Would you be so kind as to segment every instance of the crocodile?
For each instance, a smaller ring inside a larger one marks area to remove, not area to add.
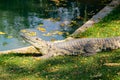
[[[60,42],[54,42],[42,40],[42,39],[37,37],[33,37],[29,36],[24,33],[22,33],[20,34],[23,39],[33,45],[39,52],[43,54],[44,55],[39,58],[42,59],[47,59],[51,57],[62,55],[76,55],[89,56],[95,54],[99,52],[104,51],[112,50],[120,48],[120,36],[116,37],[99,38],[87,38],[73,39]]]

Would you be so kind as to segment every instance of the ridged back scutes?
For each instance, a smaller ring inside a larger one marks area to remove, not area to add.
[[[113,37],[111,38],[88,38],[76,39],[64,42],[56,43],[55,46],[59,48],[72,50],[77,49],[83,48],[88,42],[96,43],[94,44],[96,45],[100,48],[102,49],[102,48],[106,49],[107,48],[112,48],[110,49],[118,48],[120,45],[119,41],[120,43],[120,37]],[[119,46],[118,44],[119,42]]]
[[[83,38],[81,39],[77,39],[68,41],[55,44],[57,47],[64,48],[68,48],[72,47],[70,48],[75,47],[83,47],[87,44],[85,43],[88,43],[88,41],[94,41],[95,43],[99,42],[97,43],[103,43],[104,39],[103,41],[103,38]]]
[[[113,49],[117,49],[120,48],[120,37],[114,37],[110,38],[106,38],[105,41],[105,45],[103,45],[107,48]]]

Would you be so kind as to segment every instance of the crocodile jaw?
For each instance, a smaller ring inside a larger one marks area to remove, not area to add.
[[[48,42],[41,39],[37,37],[32,37],[28,35],[27,35],[24,33],[20,33],[20,36],[26,41],[35,47],[39,52],[43,54],[47,54],[48,53],[49,43]]]

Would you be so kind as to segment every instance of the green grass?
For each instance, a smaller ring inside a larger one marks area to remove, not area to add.
[[[112,12],[101,21],[93,26],[93,27],[90,28],[86,31],[80,34],[75,35],[75,37],[81,38],[82,37],[107,37],[116,36],[120,36],[120,6],[118,7]]]
[[[32,57],[35,55],[28,55],[28,56],[24,54],[19,54],[1,55],[0,58],[0,80],[87,80],[91,79],[92,80],[97,79],[106,80],[113,79],[117,80],[120,79],[120,67],[118,66],[109,67],[111,66],[105,66],[104,63],[113,62],[118,63],[116,62],[120,62],[120,53],[119,55],[120,50],[115,50],[117,51],[109,52],[109,54],[106,52],[89,57],[74,56],[58,57],[55,58],[50,60],[42,61],[38,60]]]
[[[0,55],[0,80],[120,80],[120,65],[116,66],[116,65],[109,64],[111,65],[103,65],[106,63],[114,63],[119,64],[120,62],[120,49],[119,49],[117,50],[116,50],[108,52],[102,52],[95,55],[89,57],[75,56],[66,56],[56,57],[49,60],[45,60],[45,61],[35,59],[36,54],[12,54]],[[102,37],[119,36],[120,34],[120,6],[115,10],[108,16],[99,23],[94,26],[94,27],[89,29],[85,32],[76,36],[77,37]]]

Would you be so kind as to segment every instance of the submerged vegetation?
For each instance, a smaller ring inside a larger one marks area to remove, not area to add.
[[[68,56],[58,57],[43,61],[41,60],[39,60],[35,57],[39,57],[39,54],[20,54],[22,53],[16,54],[8,54],[0,55],[0,80],[120,80],[120,49],[116,50],[115,50],[108,52],[102,52],[95,55],[89,57],[75,56]],[[120,36],[120,6],[117,8],[106,17],[100,22],[96,24],[95,25],[95,26],[89,29],[85,32],[81,34],[79,34],[75,37],[105,37],[116,36]],[[3,32],[0,33],[3,34]]]

